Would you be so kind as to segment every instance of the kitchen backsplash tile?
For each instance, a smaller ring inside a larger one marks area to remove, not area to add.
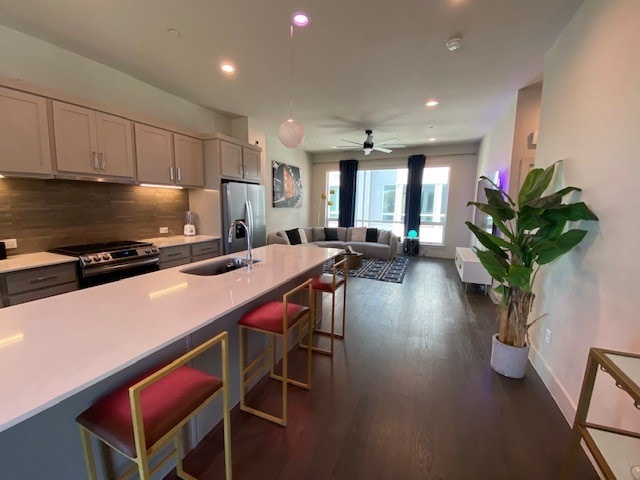
[[[107,183],[60,180],[45,180],[2,178],[0,182],[0,239],[17,238],[18,249],[7,250],[9,255],[42,251],[65,245],[116,240],[158,237],[158,227],[167,227],[177,234],[182,232],[184,213],[188,208],[188,191]]]

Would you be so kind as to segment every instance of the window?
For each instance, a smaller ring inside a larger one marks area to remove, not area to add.
[[[398,236],[404,236],[404,227],[408,168],[395,169],[359,170],[357,174],[355,226],[392,230]],[[425,167],[423,175],[420,220],[419,239],[421,243],[440,245],[444,243],[450,167]],[[338,225],[339,207],[338,203],[339,181],[340,176],[338,171],[327,172],[326,181],[327,193],[332,189],[337,193],[329,196],[334,205],[326,205],[327,226],[334,227]]]
[[[356,211],[355,226],[392,230],[396,235],[404,235],[404,212],[406,193],[407,169],[397,169],[359,170],[357,176],[356,199]]]
[[[421,202],[420,227],[419,238],[422,243],[437,244],[443,245],[444,241],[444,237],[446,221],[446,214],[448,198],[448,187],[450,167],[425,167],[423,174]]]

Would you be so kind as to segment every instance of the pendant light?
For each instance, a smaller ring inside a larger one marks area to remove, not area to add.
[[[296,148],[302,144],[305,136],[303,127],[293,120],[293,25],[290,25],[290,113],[289,118],[282,123],[279,128],[278,135],[280,140],[283,145],[289,148]]]

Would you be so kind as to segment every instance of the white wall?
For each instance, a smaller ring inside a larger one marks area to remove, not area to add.
[[[219,132],[231,135],[231,120],[213,111],[194,104],[104,65],[6,27],[0,25],[0,75],[13,79],[18,79],[36,86],[47,88],[114,107],[127,112],[135,113],[203,133]]]
[[[580,226],[589,230],[589,234],[579,247],[547,267],[537,283],[534,317],[546,311],[550,314],[532,330],[532,361],[567,418],[573,420],[589,348],[595,346],[640,353],[640,334],[637,295],[640,258],[636,253],[640,236],[640,197],[637,193],[640,177],[639,156],[640,144],[640,62],[636,46],[640,44],[640,3],[636,0],[587,0],[546,55],[539,140],[536,158],[537,166],[543,167],[564,158],[560,174],[561,184],[582,187],[582,198],[600,218],[599,222],[589,222]],[[606,380],[596,389],[594,421],[607,421],[624,428],[640,428],[640,417],[627,396],[616,389],[606,375],[598,374]],[[551,329],[553,337],[550,345],[544,344],[545,329]]]
[[[312,173],[311,162],[307,153],[300,148],[290,149],[281,144],[277,136],[267,135],[265,137],[265,166],[263,178],[267,194],[267,232],[270,233],[285,229],[309,226],[311,220],[309,216],[310,208]],[[302,183],[302,206],[298,208],[273,208],[272,165],[272,160],[299,167]]]
[[[407,168],[408,156],[418,154],[426,154],[426,166],[447,166],[451,168],[450,175],[449,194],[447,214],[448,219],[445,234],[444,247],[428,247],[426,256],[454,258],[456,246],[469,246],[470,237],[468,229],[464,223],[472,218],[472,208],[466,208],[466,202],[473,200],[475,185],[478,143],[436,146],[427,146],[394,150],[393,154],[381,156],[371,155],[367,157],[353,152],[340,152],[318,153],[311,156],[313,164],[313,184],[311,190],[312,196],[310,218],[312,226],[324,225],[324,210],[320,195],[326,190],[326,172],[339,170],[339,160],[354,158],[359,159],[359,169],[378,168]]]
[[[501,172],[501,184],[503,187],[508,184],[509,175],[512,157],[517,101],[517,95],[514,95],[494,124],[491,130],[481,141],[478,156],[478,164],[477,177],[484,175],[488,176],[497,171]]]
[[[521,171],[521,160],[524,158],[535,158],[536,152],[536,146],[532,143],[532,135],[534,131],[539,129],[539,122],[541,103],[542,89],[542,85],[538,85],[521,89],[518,91],[516,108],[516,112],[513,137],[513,146],[511,156],[510,178],[508,188],[508,192],[510,196],[514,197],[520,188],[521,182],[524,178]],[[524,175],[529,172],[525,170]]]

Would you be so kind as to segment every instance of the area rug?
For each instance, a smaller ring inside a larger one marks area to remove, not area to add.
[[[362,267],[358,269],[350,269],[347,276],[353,277],[364,278],[393,283],[402,283],[408,267],[410,257],[398,256],[391,260],[371,259],[363,259]],[[324,273],[332,273],[333,260],[325,263],[323,267]]]

